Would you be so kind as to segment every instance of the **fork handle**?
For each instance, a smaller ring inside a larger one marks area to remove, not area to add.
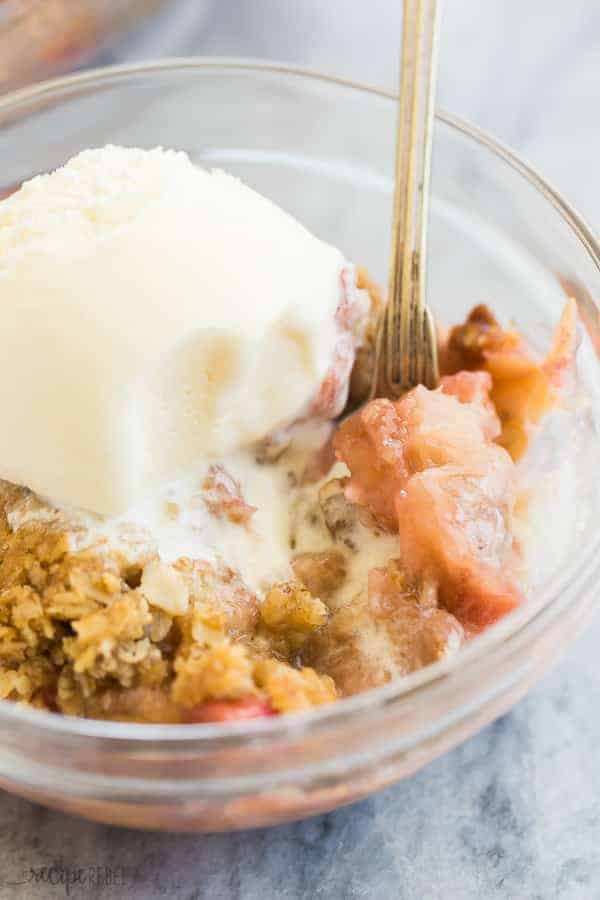
[[[438,381],[437,352],[433,321],[426,307],[426,261],[429,185],[437,64],[437,50],[441,0],[404,0],[400,98],[397,128],[396,174],[393,213],[391,259],[388,302],[379,336],[377,390],[387,396],[397,396],[420,382],[434,388]]]

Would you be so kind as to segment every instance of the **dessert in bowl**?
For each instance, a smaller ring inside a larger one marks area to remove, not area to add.
[[[74,358],[87,364],[63,388],[88,400],[79,415],[47,434],[58,413],[73,416],[73,402],[50,405],[48,369],[39,364],[23,374],[37,414],[22,423],[16,403],[5,397],[15,454],[3,471],[5,612],[2,685],[21,758],[36,756],[26,738],[38,727],[48,728],[57,747],[71,734],[70,772],[79,772],[82,735],[99,742],[104,756],[95,804],[83,804],[77,786],[52,798],[40,775],[35,795],[93,815],[164,827],[227,827],[291,817],[351,799],[406,772],[474,726],[478,705],[467,707],[474,664],[479,664],[480,690],[493,684],[498,699],[485,704],[477,722],[495,715],[533,676],[530,654],[527,674],[505,660],[548,604],[548,575],[565,579],[574,567],[590,575],[572,549],[593,513],[594,496],[581,503],[585,456],[594,442],[594,355],[585,339],[577,355],[575,309],[560,286],[551,313],[536,320],[506,308],[503,285],[463,298],[474,312],[437,302],[438,317],[458,323],[441,340],[445,378],[434,393],[420,387],[396,404],[380,399],[367,403],[375,317],[381,300],[370,278],[346,261],[363,259],[358,242],[341,232],[342,255],[252,193],[252,215],[228,213],[223,222],[255,240],[251,251],[219,255],[220,217],[179,241],[176,210],[153,167],[154,196],[124,254],[117,245],[137,215],[136,176],[128,169],[114,207],[104,181],[101,209],[86,199],[85,226],[103,235],[101,264],[87,246],[75,248],[76,265],[53,250],[38,287],[60,282],[62,309],[78,310],[77,332],[55,331],[39,322],[29,337],[58,368]],[[161,66],[145,75],[172,114],[182,98],[164,101],[165,83],[189,83],[210,99],[197,153],[183,131],[159,142],[188,147],[197,161],[232,168],[325,236],[332,237],[302,213],[303,193],[282,198],[281,169],[299,164],[295,157],[271,148],[272,188],[262,183],[260,152],[224,147],[220,101],[247,69]],[[359,95],[351,89],[280,72],[287,90],[283,115],[299,114],[310,92],[316,123],[339,89],[348,95],[347,116]],[[550,483],[568,501],[550,562],[538,553]],[[251,194],[225,175],[209,175],[179,156],[177,163],[203,181],[202,198],[184,178],[189,209],[198,210],[212,189]],[[133,775],[127,747],[133,739],[141,777],[140,797],[155,797],[153,822],[144,822],[133,800],[114,801]],[[94,150],[55,175],[71,183],[68,226],[77,235],[81,166],[92,166]],[[144,140],[99,126],[92,144],[104,146],[107,138],[154,147],[159,102],[149,105]],[[363,178],[362,218],[384,182],[339,164],[349,200]],[[256,134],[277,105],[268,71],[252,70],[259,103]],[[10,228],[18,228],[23,203],[28,241],[32,230],[26,195],[49,184],[42,179],[5,202]],[[410,753],[407,730],[428,719],[440,733]],[[15,275],[14,347],[29,312]],[[70,442],[100,477],[60,463]],[[317,167],[310,153],[300,157],[304,193],[309,193]],[[243,303],[228,289],[211,306],[209,293],[225,284],[245,288]],[[278,785],[256,798],[251,782],[270,774]],[[558,259],[554,258],[587,314],[580,284]],[[370,236],[364,233],[364,260],[381,277]],[[64,86],[71,104],[82,103],[84,79]],[[137,168],[172,155],[148,150],[135,156]],[[506,267],[519,287],[523,261],[508,253]],[[135,94],[141,72],[111,76]],[[59,243],[64,203],[48,232]],[[90,275],[90,297],[81,297],[82,273]],[[166,247],[176,278],[156,255]],[[130,166],[135,150],[111,151]],[[234,802],[235,777],[250,779]],[[465,294],[472,276],[468,263],[462,268]],[[334,174],[333,179],[328,205],[339,203]],[[559,450],[565,435],[577,435],[563,455]],[[426,690],[436,713],[414,695]],[[52,219],[55,200],[41,204]],[[174,776],[171,753],[183,763]],[[221,192],[214,209],[228,209]],[[509,323],[514,315],[527,340]],[[1,778],[14,786],[8,765]],[[177,181],[170,166],[164,185]],[[30,259],[26,276],[37,278]]]
[[[464,642],[526,601],[526,559],[514,524],[537,499],[515,465],[554,408],[576,406],[576,301],[568,300],[546,359],[539,359],[515,331],[506,331],[483,305],[440,340],[441,384],[433,391],[419,385],[398,401],[369,397],[373,377],[377,323],[384,301],[368,277],[264,198],[222,171],[200,170],[181,152],[108,146],[82,152],[56,171],[30,180],[0,205],[1,297],[7,310],[1,403],[6,421],[0,461],[4,537],[0,565],[0,697],[65,714],[161,723],[224,721],[302,711],[389,682],[458,651]],[[15,393],[9,379],[26,345],[33,359]]]

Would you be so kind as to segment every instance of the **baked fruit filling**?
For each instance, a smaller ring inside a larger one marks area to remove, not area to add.
[[[358,292],[344,291],[336,316],[340,334],[332,363],[317,394],[300,419],[263,440],[243,460],[215,460],[183,498],[167,493],[163,499],[165,528],[176,536],[183,522],[191,535],[213,528],[223,552],[207,558],[189,551],[167,557],[145,519],[108,521],[49,504],[25,488],[0,482],[0,697],[62,714],[151,723],[235,721],[308,710],[403,676],[458,651],[465,642],[524,602],[525,592],[519,546],[513,528],[520,495],[517,460],[524,454],[533,429],[569,389],[573,374],[576,334],[576,306],[568,303],[547,357],[540,360],[516,332],[502,328],[487,307],[477,306],[463,323],[450,330],[439,349],[445,376],[435,392],[419,386],[396,402],[380,398],[366,403],[374,352],[375,321],[382,300],[365,273],[358,273]],[[260,578],[251,577],[258,556],[263,562]],[[276,519],[264,506],[277,496]],[[278,529],[278,546],[269,544],[269,529]]]

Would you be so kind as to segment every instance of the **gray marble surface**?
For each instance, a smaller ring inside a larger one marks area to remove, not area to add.
[[[71,896],[150,900],[155,897],[267,900],[274,898],[405,898],[409,900],[595,900],[600,894],[600,623],[598,618],[552,673],[508,715],[409,780],[351,808],[295,825],[239,835],[185,836],[136,833],[81,822],[5,795],[0,797],[0,899],[65,896],[65,887],[31,883],[28,869],[47,865],[110,867],[122,884],[71,889]],[[525,155],[600,228],[600,4],[595,0],[446,0],[439,104],[491,131]],[[400,0],[181,0],[178,19],[164,18],[159,26],[123,46],[111,58],[194,52],[283,58],[391,87],[396,83]]]

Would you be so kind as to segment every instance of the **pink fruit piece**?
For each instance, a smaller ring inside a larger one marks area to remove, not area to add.
[[[486,373],[461,373],[448,379],[434,392],[419,385],[397,402],[375,399],[341,426],[334,441],[337,456],[347,464],[352,474],[345,492],[349,500],[366,507],[382,526],[399,532],[402,564],[412,578],[426,578],[436,584],[442,604],[472,633],[491,623],[522,602],[522,595],[513,571],[513,542],[509,524],[516,497],[514,465],[507,452],[492,441],[500,432],[499,422],[489,399],[492,378]]]
[[[355,354],[354,340],[352,334],[347,332],[342,332],[339,337],[335,348],[333,362],[320,386],[316,397],[309,409],[306,418],[310,419],[331,420],[340,415],[346,404],[348,393],[350,376],[354,362]]]
[[[216,464],[210,466],[202,486],[204,494],[204,501],[207,507],[214,516],[226,518],[236,524],[246,524],[257,509],[249,504],[243,498],[241,486],[227,471],[223,466]]]
[[[407,424],[398,405],[384,399],[378,399],[372,401],[344,422],[334,437],[334,449],[337,457],[346,463],[352,475],[346,485],[345,493],[348,500],[368,509],[382,527],[392,532],[397,529],[397,517],[395,507],[395,495],[402,489],[409,474],[406,467],[404,450],[407,438]]]
[[[278,715],[268,702],[257,697],[252,696],[236,700],[206,701],[187,710],[184,715],[184,721],[188,723],[201,723],[239,721],[255,718]]]

